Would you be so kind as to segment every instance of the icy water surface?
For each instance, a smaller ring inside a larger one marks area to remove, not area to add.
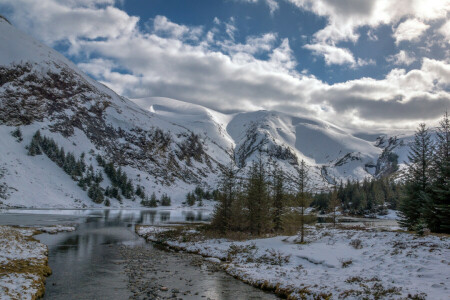
[[[203,211],[159,210],[4,210],[0,212],[0,225],[31,225],[77,224],[77,231],[52,235],[44,234],[35,236],[49,247],[49,264],[54,274],[47,278],[45,299],[209,299],[277,299],[273,294],[266,293],[243,283],[235,279],[194,255],[166,251],[146,242],[135,234],[134,229],[135,224],[157,224],[173,222],[192,222],[207,221],[210,217],[208,212]]]

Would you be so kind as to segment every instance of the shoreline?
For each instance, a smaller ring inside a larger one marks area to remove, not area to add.
[[[221,238],[213,238],[207,239],[200,237],[200,233],[188,226],[174,231],[174,227],[136,226],[136,233],[148,241],[159,244],[174,250],[200,255],[207,260],[216,262],[228,274],[250,285],[288,299],[301,299],[305,297],[314,297],[318,299],[329,299],[329,297],[350,298],[365,297],[369,299],[380,297],[408,299],[445,299],[448,290],[440,280],[449,276],[446,259],[450,253],[450,240],[448,236],[431,236],[419,237],[406,232],[388,231],[378,228],[351,227],[338,229],[328,228],[311,229],[316,236],[310,236],[306,244],[299,244],[296,240],[296,236],[283,236],[253,239],[244,241],[232,241]],[[401,273],[406,268],[415,276],[407,276]],[[434,277],[430,277],[430,270],[439,273]],[[434,265],[434,270],[427,268]],[[423,286],[417,287],[420,281]],[[274,261],[277,256],[280,261]],[[422,260],[428,260],[425,265]]]
[[[54,234],[58,232],[75,230],[74,226],[63,226],[27,227],[9,226],[5,225],[0,227],[0,299],[39,299],[43,297],[45,293],[45,286],[46,278],[52,274],[52,271],[48,264],[48,246],[38,241],[34,236],[44,233]]]

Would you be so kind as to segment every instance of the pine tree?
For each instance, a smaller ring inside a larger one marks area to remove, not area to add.
[[[297,176],[296,180],[297,192],[296,198],[297,204],[300,208],[301,235],[301,243],[303,243],[305,234],[304,227],[306,219],[305,215],[305,211],[308,206],[310,201],[309,196],[307,192],[309,181],[308,167],[303,159],[297,170]]]
[[[11,135],[16,138],[17,142],[21,142],[23,139],[22,131],[21,131],[20,127],[17,127],[13,132],[12,130]]]
[[[267,176],[261,154],[260,153],[258,160],[253,162],[249,172],[246,189],[247,205],[249,214],[250,230],[253,233],[259,235],[268,231],[271,227],[270,208],[270,200],[268,190],[268,183]]]
[[[446,112],[437,129],[436,136],[437,136],[436,149],[433,159],[433,165],[432,172],[434,179],[432,186],[432,204],[433,208],[431,212],[435,213],[425,218],[431,231],[450,233],[450,122],[447,111]]]
[[[329,201],[329,206],[331,213],[333,224],[334,228],[336,226],[337,214],[338,211],[341,203],[340,202],[338,196],[338,192],[335,187],[331,193],[330,202]]]
[[[284,206],[284,191],[285,187],[284,180],[284,173],[282,169],[276,164],[273,169],[273,180],[272,184],[273,192],[273,209],[274,207],[273,217],[274,231],[280,231],[283,229],[282,222],[282,217]]]
[[[231,164],[224,167],[220,175],[219,185],[219,189],[215,192],[215,197],[219,202],[216,206],[213,217],[212,222],[211,221],[213,227],[222,232],[230,231],[231,223],[231,211],[233,203],[236,198],[236,171],[233,165]]]
[[[42,153],[40,145],[42,139],[39,130],[33,135],[30,145],[28,147],[28,155],[33,156],[37,155],[41,155]]]
[[[423,218],[429,214],[432,208],[430,191],[431,193],[430,170],[433,154],[433,146],[430,134],[428,129],[424,123],[421,123],[415,133],[414,142],[410,147],[410,151],[408,156],[409,162],[407,169],[405,189],[405,194],[400,205],[401,218],[400,224],[411,230],[415,228],[416,225],[423,221]]]
[[[158,206],[157,201],[156,194],[153,192],[150,198],[149,205],[149,207],[156,207]]]
[[[195,199],[196,201],[194,194],[190,192],[188,192],[188,194],[186,196],[186,202],[189,206],[193,206],[195,203]]]
[[[161,205],[164,206],[170,206],[171,204],[171,199],[167,194],[163,194],[161,198]]]

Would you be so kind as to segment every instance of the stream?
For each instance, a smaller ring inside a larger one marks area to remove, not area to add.
[[[209,212],[200,210],[142,210],[135,209],[101,210],[14,210],[0,210],[0,225],[43,226],[61,224],[75,224],[78,228],[72,232],[65,232],[54,234],[41,234],[34,237],[49,247],[49,264],[53,273],[47,279],[44,299],[204,299],[278,299],[275,295],[260,290],[244,283],[228,275],[213,264],[196,255],[174,252],[154,245],[137,236],[133,230],[136,225],[207,221],[210,217]]]

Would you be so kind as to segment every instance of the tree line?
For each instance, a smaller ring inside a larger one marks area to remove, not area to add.
[[[248,232],[257,235],[273,232],[285,231],[290,228],[300,231],[303,241],[304,231],[304,224],[315,218],[306,208],[311,207],[324,213],[331,213],[335,222],[338,211],[356,215],[365,215],[386,214],[388,208],[399,210],[401,217],[400,224],[411,230],[421,231],[426,227],[433,232],[450,232],[450,158],[449,150],[450,124],[447,112],[436,130],[435,141],[425,124],[420,124],[415,134],[414,142],[410,145],[409,162],[403,176],[395,180],[390,177],[369,180],[341,182],[328,191],[311,194],[309,187],[308,167],[303,160],[298,167],[296,176],[287,176],[280,167],[273,163],[265,164],[260,155],[259,160],[253,162],[246,174],[242,175],[240,170],[231,165],[223,168],[218,185],[217,196],[218,204],[214,213],[211,225],[213,229],[223,232],[236,231]],[[189,194],[188,200],[195,198],[194,194]]]
[[[141,204],[145,206],[154,207],[159,205],[167,206],[171,206],[171,199],[167,194],[163,194],[159,201],[154,192],[150,198],[146,195],[144,187],[137,185],[135,186],[124,171],[120,167],[115,167],[113,163],[107,161],[100,155],[96,156],[97,164],[102,167],[104,172],[112,184],[104,189],[100,184],[104,180],[102,172],[98,169],[96,173],[91,163],[88,168],[85,162],[85,155],[83,152],[77,159],[72,152],[66,152],[64,148],[58,146],[54,139],[42,136],[39,130],[33,136],[31,142],[27,147],[28,151],[28,155],[32,156],[44,154],[66,172],[83,190],[87,191],[88,197],[98,204],[105,203],[103,204],[110,207],[110,198],[115,198],[122,204],[122,197],[135,201],[136,197],[141,199]]]
[[[275,162],[265,163],[259,154],[259,159],[253,162],[246,174],[240,175],[240,170],[231,165],[224,167],[220,177],[217,193],[218,203],[215,210],[211,224],[212,228],[223,233],[232,231],[247,232],[254,235],[261,235],[272,232],[280,232],[288,230],[293,226],[301,229],[303,239],[305,225],[309,222],[312,216],[306,212],[311,200],[311,195],[309,191],[309,184],[308,167],[304,161],[300,163],[294,178],[288,177]]]
[[[376,179],[365,179],[362,181],[353,181],[349,180],[345,183],[342,181],[331,190],[320,192],[313,195],[313,199],[311,206],[315,207],[322,213],[327,213],[333,209],[332,203],[332,199],[335,193],[340,202],[339,209],[351,215],[368,216],[382,215],[387,214],[387,209],[397,209],[399,203],[403,194],[404,186],[403,182],[396,182],[392,177],[384,177]]]

